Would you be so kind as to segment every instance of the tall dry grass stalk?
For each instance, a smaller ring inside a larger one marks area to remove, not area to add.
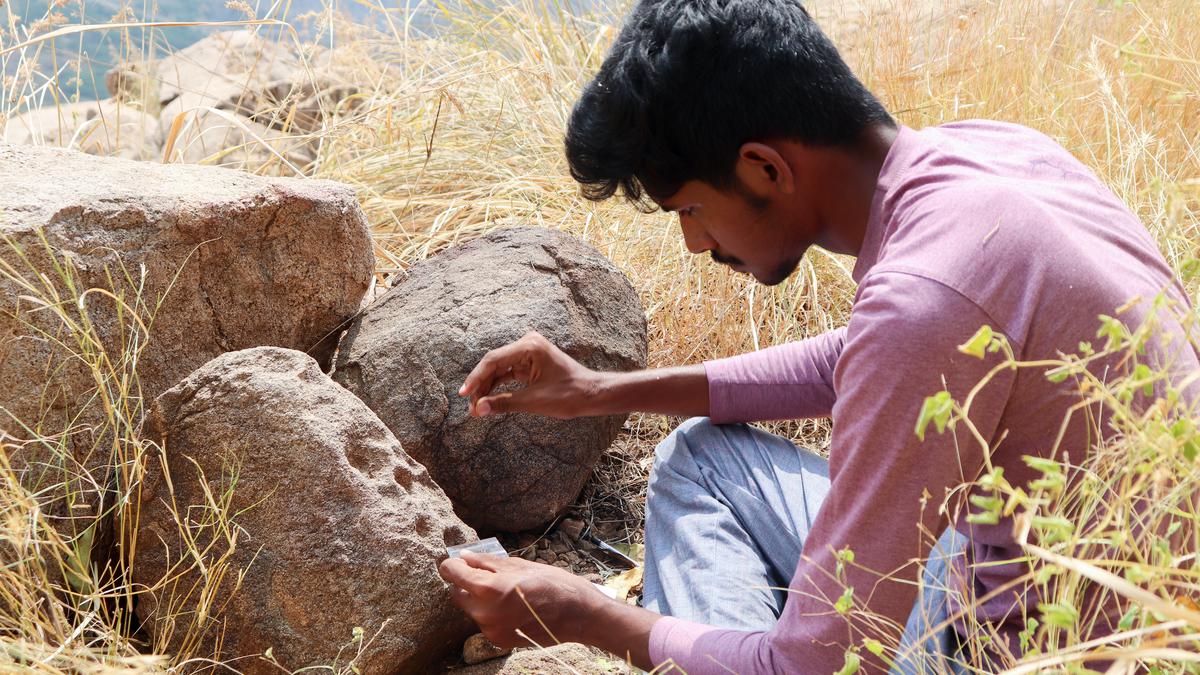
[[[297,20],[276,2],[268,19],[307,22],[334,51],[326,72],[357,86],[359,92],[332,111],[315,137],[316,159],[303,172],[356,185],[373,229],[382,287],[401,277],[412,263],[450,245],[504,224],[535,224],[572,231],[599,248],[631,277],[650,319],[652,366],[695,362],[794,340],[846,323],[854,287],[849,259],[813,250],[789,282],[766,289],[686,251],[671,216],[640,213],[619,201],[597,204],[583,200],[566,172],[561,137],[570,106],[604,55],[625,7],[580,17],[555,3],[524,0],[500,10],[473,0],[442,9],[447,29],[436,41],[416,34],[408,16],[388,3],[377,4],[378,25],[354,24],[330,12]],[[1087,163],[1136,211],[1176,266],[1195,256],[1200,217],[1200,45],[1192,34],[1194,0],[1084,2],[1065,0],[1038,2],[873,3],[814,3],[813,11],[864,79],[905,124],[916,127],[975,117],[1014,121],[1049,133]],[[0,657],[44,670],[143,666],[127,625],[73,609],[45,615],[50,606],[20,599],[45,596],[47,573],[34,565],[1,571],[6,602],[0,608]],[[1125,585],[1118,590],[1146,609],[1132,620],[1119,659],[1159,659],[1163,672],[1186,672],[1190,614],[1165,614],[1161,604],[1194,591],[1193,560],[1186,556],[1137,562],[1150,579],[1124,580],[1159,598],[1153,601]],[[52,18],[9,31],[1,48],[5,77],[0,108],[6,114],[63,101],[58,74],[41,72],[41,50],[54,42],[34,40],[58,23]],[[671,426],[670,419],[635,417],[631,435],[605,465],[588,493],[596,500],[614,502],[636,529],[650,448]],[[1113,473],[1121,458],[1148,452],[1160,439],[1163,420],[1134,418],[1118,440],[1098,453],[1090,474],[1133,499],[1147,485]],[[9,477],[3,496],[4,536],[27,542],[38,509]],[[1056,574],[1078,580],[1095,573],[1095,561],[1065,545],[1041,548]],[[827,444],[827,424],[798,421],[771,427],[820,450]],[[1194,480],[1194,464],[1157,459],[1154,466],[1174,486]],[[1026,505],[1031,518],[1074,518],[1064,504],[1087,504],[1085,499]],[[1059,658],[1034,654],[1024,669],[1070,669],[1071,651]],[[73,543],[61,538],[43,543],[69,557]],[[1130,556],[1151,556],[1137,541],[1126,549]],[[139,406],[114,400],[113,405],[137,417]],[[56,536],[39,524],[43,539]]]

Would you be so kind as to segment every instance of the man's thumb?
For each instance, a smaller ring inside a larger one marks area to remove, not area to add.
[[[523,412],[527,410],[526,406],[530,403],[526,390],[517,390],[519,391],[501,393],[481,398],[477,402],[475,407],[477,416],[517,412]]]

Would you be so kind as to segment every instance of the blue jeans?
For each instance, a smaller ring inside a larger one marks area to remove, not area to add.
[[[744,425],[715,425],[702,417],[686,421],[658,446],[647,497],[644,606],[659,613],[726,628],[768,631],[778,620],[806,539],[818,511],[830,489],[828,461],[782,438]],[[947,578],[950,558],[965,554],[966,538],[951,528],[942,536],[926,564],[919,596],[900,639],[892,672],[904,674],[966,672],[958,662],[959,636],[947,622]]]

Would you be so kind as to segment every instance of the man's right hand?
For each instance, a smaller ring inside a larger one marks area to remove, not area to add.
[[[470,397],[470,412],[476,416],[514,412],[529,412],[561,419],[597,414],[594,404],[601,387],[603,375],[580,364],[536,332],[530,332],[515,342],[487,353],[468,376],[459,391],[459,395]],[[514,380],[524,387],[514,391],[495,393],[496,388]]]
[[[487,353],[467,377],[458,394],[470,398],[470,413],[476,416],[515,412],[533,413],[563,419],[576,417],[644,412],[690,417],[709,415],[707,374],[702,364],[687,366],[626,372],[598,372],[583,366],[535,331],[515,342]],[[496,393],[498,386],[514,381],[525,385],[521,389]]]

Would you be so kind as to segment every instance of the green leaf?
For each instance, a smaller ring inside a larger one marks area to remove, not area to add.
[[[1193,258],[1189,258],[1181,263],[1179,270],[1179,274],[1185,282],[1189,281],[1198,275],[1200,275],[1200,260]]]
[[[1193,439],[1186,442],[1181,450],[1183,457],[1190,462],[1194,461],[1200,453],[1200,447]]]
[[[990,326],[984,325],[965,343],[957,347],[958,351],[971,356],[982,359],[987,351],[989,346],[993,339],[994,333]]]
[[[852,609],[854,604],[853,597],[854,589],[851,587],[847,587],[835,603],[834,608],[840,614],[846,614]]]
[[[844,571],[844,565],[853,563],[855,558],[854,551],[847,547],[836,552],[836,568],[835,572],[837,577],[841,577]]]
[[[884,652],[884,647],[882,643],[875,639],[871,638],[865,638],[863,641],[865,648],[871,653],[876,656],[882,656]]]
[[[928,425],[932,422],[935,426],[939,434],[943,433],[949,421],[953,408],[953,401],[948,391],[942,391],[925,398],[914,432],[920,440],[924,441]]]
[[[1135,381],[1151,380],[1142,385],[1142,390],[1144,396],[1152,396],[1154,391],[1153,373],[1149,366],[1145,364],[1138,364],[1134,369],[1132,376]]]
[[[1073,369],[1069,366],[1062,366],[1046,372],[1045,377],[1052,383],[1058,384],[1064,382],[1070,375]]]
[[[981,476],[978,482],[981,487],[992,489],[996,489],[1004,487],[1006,483],[1003,478],[1004,468],[997,466],[990,472]]]
[[[1192,435],[1194,432],[1194,422],[1188,418],[1180,418],[1171,426],[1171,432],[1174,438],[1179,439]]]
[[[1027,652],[1030,650],[1030,643],[1035,633],[1037,628],[1040,624],[1037,619],[1031,617],[1026,620],[1025,628],[1019,634],[1022,651]]]
[[[354,644],[358,644],[362,642],[364,635],[364,628],[360,626],[355,626],[352,631],[352,641]]]
[[[65,575],[68,582],[73,589],[81,593],[89,593],[91,589],[91,562],[96,524],[95,522],[77,536],[72,542],[71,550],[67,560]]]
[[[1075,626],[1079,618],[1079,614],[1078,610],[1068,603],[1039,603],[1038,608],[1041,613],[1042,620],[1047,624],[1068,630]]]
[[[1132,608],[1123,615],[1118,624],[1118,629],[1121,631],[1126,631],[1132,628],[1140,613],[1140,608]]]
[[[1021,458],[1026,465],[1046,475],[1060,475],[1062,472],[1061,464],[1053,459],[1026,455]]]
[[[837,675],[853,675],[858,672],[861,666],[861,659],[855,651],[847,650],[845,654],[843,667],[834,674]]]
[[[1034,583],[1037,585],[1044,585],[1053,577],[1061,573],[1062,569],[1054,565],[1046,565],[1039,568],[1036,573],[1034,579]]]
[[[985,495],[972,495],[968,501],[983,510],[996,511],[1000,510],[1003,506],[1004,502],[1001,498],[995,496]]]
[[[1106,338],[1105,350],[1110,350],[1127,338],[1129,335],[1128,331],[1120,320],[1107,315],[1100,315],[1101,327],[1097,332],[1096,337],[1101,337]]]
[[[1076,529],[1073,522],[1061,516],[1033,516],[1032,525],[1041,533],[1044,543],[1053,543],[1069,539]]]
[[[972,524],[987,525],[996,525],[999,523],[1000,515],[998,512],[983,512],[981,513],[974,513],[968,514],[966,519],[968,523]]]

